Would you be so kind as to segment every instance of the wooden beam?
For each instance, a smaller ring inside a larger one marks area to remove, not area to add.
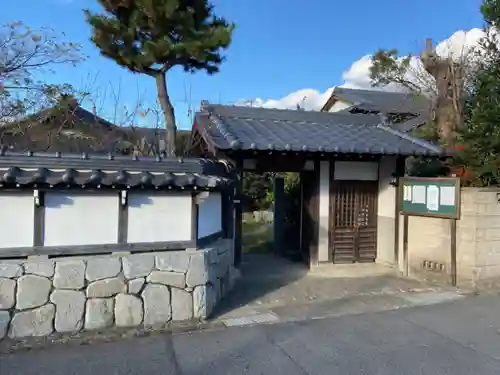
[[[199,207],[196,194],[195,195],[193,192],[191,202],[192,200],[191,209],[191,240],[195,245],[196,248],[198,244],[199,227],[198,229],[199,223],[198,224],[199,214]]]
[[[119,209],[118,216],[119,214],[118,221],[118,243],[123,244],[127,244],[128,230],[128,192],[124,190],[119,191]]]
[[[45,192],[35,189],[34,192],[37,196],[34,197],[34,214],[33,231],[33,246],[44,246],[45,221],[45,204],[44,200],[45,196]],[[0,248],[0,253],[2,250]]]
[[[133,252],[169,251],[182,251],[188,248],[192,248],[196,245],[191,241],[169,241],[165,242],[139,243],[117,244],[87,245],[55,246],[39,246],[27,247],[5,248],[0,248],[0,259],[5,258],[11,258],[24,257],[36,255],[61,256],[87,255],[98,254],[106,254],[120,251]]]

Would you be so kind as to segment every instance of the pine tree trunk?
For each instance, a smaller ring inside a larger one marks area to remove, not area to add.
[[[166,73],[160,73],[155,77],[156,81],[158,96],[159,101],[164,115],[166,134],[166,155],[169,157],[176,157],[176,130],[177,132],[176,123],[174,109],[170,100],[167,89],[166,78]]]

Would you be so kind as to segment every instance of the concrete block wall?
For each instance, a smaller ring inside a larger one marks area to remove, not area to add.
[[[205,318],[210,315],[218,301],[232,288],[235,278],[231,240],[220,240],[209,248],[166,252],[154,252],[126,255],[116,255],[47,259],[31,259],[20,261],[0,261],[0,339],[6,337],[17,338],[31,336],[46,336],[56,332],[60,333],[99,329],[115,326],[124,327],[162,325],[171,321],[180,321]]]
[[[461,218],[457,222],[457,281],[459,287],[472,288],[479,291],[500,287],[500,204],[497,200],[497,194],[500,190],[473,188],[462,188],[461,197]],[[409,217],[409,226],[408,250],[410,275],[429,280],[447,283],[450,279],[450,245],[451,237],[449,220],[443,219],[416,217]],[[400,254],[402,255],[403,244],[402,216],[400,222]],[[400,267],[402,270],[402,257],[400,255]],[[440,265],[445,266],[441,271]]]
[[[474,243],[475,281],[477,289],[495,289],[500,288],[500,202],[498,201],[497,194],[500,198],[500,189],[468,189],[471,202],[474,206],[470,208],[470,215],[474,215],[474,227],[470,227],[470,241]]]

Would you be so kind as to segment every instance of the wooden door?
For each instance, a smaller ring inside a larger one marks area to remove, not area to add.
[[[373,262],[376,257],[377,235],[377,213],[378,181],[334,181],[331,197],[330,218],[330,250],[332,253],[332,259],[334,263],[364,262]]]

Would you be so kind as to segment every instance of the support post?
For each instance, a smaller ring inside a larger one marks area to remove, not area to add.
[[[451,267],[450,271],[451,275],[451,285],[456,287],[457,283],[457,251],[456,244],[457,224],[457,220],[455,219],[451,219],[450,222],[451,249]]]
[[[409,274],[408,253],[408,234],[409,220],[409,216],[407,215],[403,215],[403,273],[406,278]]]
[[[393,253],[394,264],[399,271],[399,252],[400,232],[399,234],[400,226],[400,205],[401,193],[401,189],[399,185],[399,178],[398,180],[398,186],[396,186],[396,197],[395,208],[394,231],[394,255]]]
[[[273,209],[274,225],[274,251],[276,255],[282,255],[284,250],[283,248],[284,228],[284,178],[276,176],[274,180],[274,205]]]
[[[191,240],[195,245],[196,249],[198,246],[198,225],[199,209],[197,196],[194,192],[192,195],[191,214]]]
[[[396,161],[396,169],[395,173],[396,177],[396,182],[395,193],[396,197],[395,208],[395,222],[394,229],[395,227],[394,238],[394,264],[399,271],[399,250],[400,234],[399,230],[400,226],[400,217],[402,194],[402,187],[400,182],[400,178],[405,176],[405,169],[406,159],[402,157],[398,157]]]
[[[45,219],[45,193],[36,189],[34,191],[34,219],[33,246],[44,246]]]

